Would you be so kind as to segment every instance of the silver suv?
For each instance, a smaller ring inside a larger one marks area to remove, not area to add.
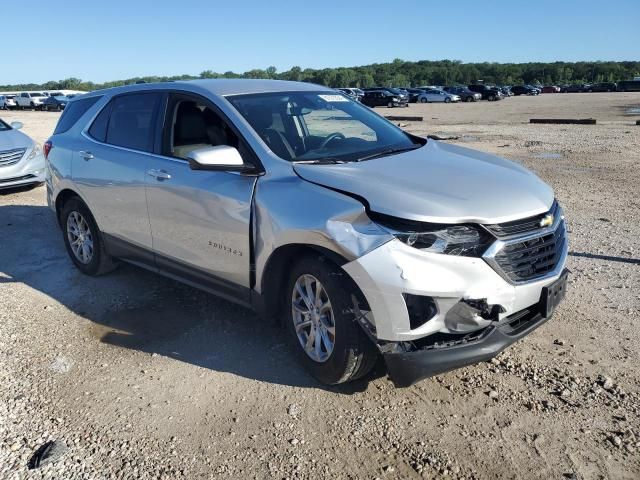
[[[283,323],[301,360],[318,380],[333,385],[365,376],[381,354],[396,386],[405,386],[423,378],[490,358],[549,319],[565,292],[567,243],[564,216],[550,188],[527,169],[494,156],[408,134],[361,104],[336,91],[307,83],[253,80],[204,80],[127,86],[94,92],[71,100],[47,144],[47,200],[59,221],[70,258],[81,271],[92,276],[110,271],[120,259],[225,297]]]

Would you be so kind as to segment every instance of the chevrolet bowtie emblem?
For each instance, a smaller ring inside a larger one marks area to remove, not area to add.
[[[540,220],[539,225],[542,228],[547,227],[553,225],[554,221],[554,215],[550,213],[544,217]]]

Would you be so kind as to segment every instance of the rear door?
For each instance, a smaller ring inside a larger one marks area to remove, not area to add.
[[[100,112],[87,130],[85,130],[75,158],[72,173],[74,180],[88,204],[100,228],[113,248],[118,247],[117,255],[134,260],[138,255],[144,255],[147,261],[152,261],[151,249],[152,245],[145,191],[145,180],[147,164],[152,155],[162,94],[157,92],[138,92],[115,96]]]
[[[158,267],[169,273],[194,282],[228,298],[247,302],[251,280],[250,274],[251,228],[251,206],[253,191],[257,177],[243,175],[237,172],[192,170],[186,158],[189,151],[207,146],[228,145],[238,148],[246,163],[250,163],[252,154],[235,129],[227,122],[213,103],[201,97],[174,93],[169,96],[165,115],[161,155],[149,159],[145,177],[147,197],[154,251]]]

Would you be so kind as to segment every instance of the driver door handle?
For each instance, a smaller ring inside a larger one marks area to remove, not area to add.
[[[167,172],[164,170],[151,169],[147,171],[147,175],[148,175],[155,178],[159,181],[163,181],[171,179],[171,175]]]

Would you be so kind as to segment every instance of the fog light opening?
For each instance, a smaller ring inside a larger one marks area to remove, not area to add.
[[[438,312],[437,305],[432,297],[407,294],[403,294],[408,312],[411,330],[415,330],[436,316]]]

